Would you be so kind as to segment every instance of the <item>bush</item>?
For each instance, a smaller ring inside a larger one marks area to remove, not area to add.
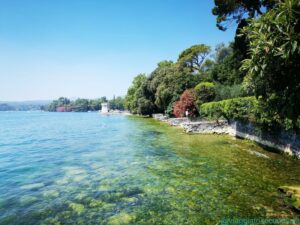
[[[188,90],[185,90],[181,96],[179,101],[175,102],[174,105],[173,109],[173,113],[175,116],[176,117],[182,117],[184,116],[186,111],[188,111],[189,115],[189,116],[194,117],[198,115],[198,112],[196,106],[196,100],[195,91],[192,89]]]
[[[201,82],[195,87],[195,91],[197,98],[197,103],[200,104],[207,102],[213,101],[215,97],[215,85],[213,83],[209,82]]]
[[[236,98],[241,97],[245,97],[246,95],[245,91],[243,90],[242,85],[239,84],[229,85],[216,84],[215,88],[216,92],[216,96],[215,100],[219,101],[222,100]]]
[[[151,115],[153,111],[154,106],[152,102],[144,97],[140,97],[142,98],[138,99],[138,104],[137,113],[143,115]]]
[[[201,117],[205,117],[211,119],[219,119],[224,118],[228,120],[228,121],[233,120],[248,121],[255,122],[255,118],[256,118],[259,111],[258,102],[258,100],[254,97],[244,97],[240,98],[236,98],[215,102],[205,103],[200,106],[200,115]]]

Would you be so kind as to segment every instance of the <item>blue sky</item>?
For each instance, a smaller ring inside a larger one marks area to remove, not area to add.
[[[134,76],[140,73],[150,73],[155,67],[158,62],[166,59],[175,61],[180,52],[191,45],[203,43],[213,46],[222,42],[227,43],[233,39],[235,30],[234,26],[225,32],[219,31],[215,25],[215,17],[210,13],[213,6],[213,0],[42,0],[12,0],[6,1],[2,0],[0,8],[0,100],[7,100],[11,101],[53,99],[63,96],[74,98],[78,97],[89,98],[95,98],[103,96],[124,95]]]

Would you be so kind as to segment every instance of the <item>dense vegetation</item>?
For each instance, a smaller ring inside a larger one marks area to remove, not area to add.
[[[148,115],[155,113],[165,113],[171,116],[184,116],[187,110],[191,116],[199,115],[203,117],[218,119],[222,118],[244,120],[258,123],[265,127],[271,128],[300,129],[300,123],[300,2],[296,0],[259,0],[255,1],[243,0],[239,1],[221,0],[215,0],[215,6],[211,12],[217,16],[217,27],[225,31],[230,22],[235,21],[238,25],[234,40],[228,45],[220,44],[214,49],[204,44],[194,45],[180,53],[177,62],[163,61],[157,64],[156,68],[150,75],[141,74],[134,78],[133,84],[128,90],[125,100],[125,107],[133,113]]]
[[[83,99],[79,98],[74,101],[68,100],[70,99],[63,97],[58,98],[60,99],[55,100],[50,104],[44,108],[46,111],[55,112],[79,112],[96,111],[101,110],[101,103],[108,102],[110,106],[110,109],[115,110],[124,110],[124,98],[120,97],[117,97],[107,101],[106,97],[102,97],[97,99],[88,100],[90,99]]]

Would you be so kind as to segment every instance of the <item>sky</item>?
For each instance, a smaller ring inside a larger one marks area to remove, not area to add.
[[[63,96],[73,99],[78,98],[95,98],[103,96],[125,96],[134,76],[140,73],[150,74],[155,68],[157,63],[163,60],[176,60],[181,51],[195,44],[206,44],[213,47],[220,42],[227,43],[233,40],[235,29],[234,25],[225,32],[218,30],[216,26],[216,18],[210,13],[213,6],[213,0],[42,0],[0,0],[0,101],[43,100],[51,100]]]

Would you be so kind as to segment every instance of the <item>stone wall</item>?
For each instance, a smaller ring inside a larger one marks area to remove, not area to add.
[[[235,136],[247,139],[252,140],[263,145],[274,148],[296,157],[300,160],[300,136],[298,135],[294,132],[289,132],[283,131],[271,133],[263,130],[258,127],[257,127],[250,123],[233,122],[231,125],[232,127],[235,131]]]
[[[169,118],[161,114],[154,114],[153,117],[158,120],[166,122],[173,126],[179,126],[183,128],[185,132],[198,133],[221,134],[227,134],[232,136],[239,137],[247,139],[252,140],[265,146],[271,147],[277,149],[286,153],[290,155],[295,156],[300,159],[300,136],[295,133],[291,132],[283,132],[271,133],[264,131],[250,123],[243,123],[235,121],[229,124],[226,120],[216,121],[191,121],[187,118]]]
[[[214,121],[208,121],[190,122],[186,122],[181,124],[181,125],[188,134],[190,132],[195,133],[203,133],[222,134],[232,134],[233,132],[230,125],[229,125],[227,121],[223,120],[221,121],[216,122]]]

